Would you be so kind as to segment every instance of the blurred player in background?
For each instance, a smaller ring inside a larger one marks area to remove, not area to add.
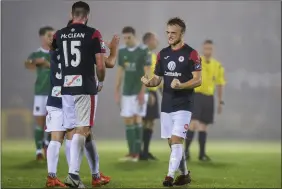
[[[146,116],[147,103],[148,95],[146,95],[146,87],[141,83],[140,79],[144,73],[149,73],[150,69],[151,61],[151,57],[149,52],[146,46],[137,44],[137,41],[134,28],[128,26],[123,28],[122,32],[126,47],[119,49],[118,62],[119,66],[118,68],[116,81],[115,88],[115,99],[117,103],[121,105],[121,115],[124,119],[125,126],[126,132],[126,137],[128,144],[129,150],[129,154],[120,160],[127,161],[138,161],[141,150],[142,132],[142,117]],[[120,89],[123,80],[123,84],[122,97],[120,97]]]
[[[186,28],[184,21],[179,18],[172,18],[167,23],[167,35],[169,46],[162,49],[158,55],[155,71],[155,75],[150,79],[146,75],[141,78],[141,81],[148,87],[153,87],[157,86],[164,80],[162,104],[161,109],[161,137],[168,140],[171,150],[168,173],[163,182],[163,186],[184,185],[191,182],[190,172],[188,170],[186,164],[183,144],[191,119],[191,111],[193,104],[193,100],[194,88],[201,85],[201,60],[196,50],[184,43],[183,39]],[[180,170],[180,175],[174,180],[175,174],[178,169]]]
[[[191,123],[187,134],[185,150],[186,156],[188,160],[190,157],[189,148],[191,143],[193,139],[195,130],[199,131],[199,135],[198,137],[200,150],[199,155],[199,160],[204,161],[209,161],[210,159],[206,154],[205,148],[206,144],[207,134],[207,126],[213,123],[214,117],[214,97],[215,89],[217,86],[217,112],[219,115],[222,111],[222,106],[224,105],[223,96],[223,86],[225,85],[224,70],[220,62],[212,57],[213,53],[213,40],[206,40],[203,44],[203,56],[201,56],[202,62],[202,86],[195,88],[194,106]]]
[[[52,27],[47,26],[40,28],[39,33],[41,43],[41,47],[36,51],[30,54],[28,58],[25,62],[25,66],[27,69],[34,70],[36,69],[37,76],[35,84],[35,94],[34,99],[33,116],[34,114],[36,124],[34,128],[34,136],[36,147],[36,160],[40,160],[44,159],[43,152],[43,146],[45,150],[49,142],[48,137],[44,136],[44,130],[47,110],[46,112],[46,105],[48,94],[50,90],[50,56],[49,52],[54,30]],[[45,137],[45,142],[44,140]]]
[[[154,124],[154,120],[159,118],[159,107],[157,91],[158,91],[158,87],[150,87],[152,88],[148,88],[149,92],[149,96],[147,106],[147,111],[146,115],[143,119],[143,129],[144,127],[143,134],[143,149],[141,154],[140,155],[140,160],[146,160],[150,159],[153,160],[157,160],[157,158],[149,152],[149,147],[153,132]],[[152,62],[150,75],[153,76],[157,59],[156,55],[153,51],[157,48],[158,44],[158,42],[157,38],[155,34],[150,32],[148,32],[144,34],[143,39],[143,43],[147,46],[149,51],[151,54],[151,62]]]

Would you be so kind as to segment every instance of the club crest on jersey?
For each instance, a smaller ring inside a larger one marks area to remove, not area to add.
[[[174,61],[170,61],[168,64],[168,69],[171,71],[175,70],[176,66],[176,63]]]
[[[184,61],[184,57],[182,56],[180,56],[178,60],[179,62],[183,62]]]
[[[74,32],[76,30],[73,28],[72,27],[71,32]]]

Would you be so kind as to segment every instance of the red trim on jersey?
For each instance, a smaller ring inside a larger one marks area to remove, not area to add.
[[[157,62],[155,63],[157,63],[161,60],[160,55],[160,51],[157,55]]]
[[[92,35],[91,39],[98,38],[100,41],[102,38],[102,36],[100,32],[98,31],[100,30],[95,30],[95,31]]]
[[[95,123],[94,119],[95,111],[95,96],[94,95],[90,95],[90,102],[91,100],[90,104],[91,108],[90,106],[90,124],[89,122],[90,127],[94,126],[94,121]]]
[[[193,50],[190,54],[189,59],[191,60],[195,63],[201,63],[201,59],[197,51],[195,50]]]

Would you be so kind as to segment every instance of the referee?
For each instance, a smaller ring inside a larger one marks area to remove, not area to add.
[[[200,150],[199,155],[199,161],[210,161],[210,158],[206,154],[205,148],[206,144],[207,134],[207,126],[213,123],[214,119],[214,99],[215,87],[217,91],[217,112],[219,115],[222,111],[222,106],[225,104],[222,98],[223,94],[223,86],[225,85],[224,70],[220,62],[212,57],[213,49],[213,40],[206,40],[203,44],[203,56],[201,56],[202,64],[202,85],[195,89],[194,103],[194,107],[192,116],[192,120],[188,131],[185,146],[186,157],[189,161],[190,157],[189,148],[194,136],[194,132],[197,131],[199,132],[198,138]]]
[[[157,160],[157,159],[153,154],[149,152],[149,147],[153,132],[154,123],[155,119],[159,119],[159,106],[157,93],[158,87],[152,87],[147,89],[149,89],[149,98],[147,108],[147,113],[145,117],[143,119],[143,128],[144,126],[143,135],[143,147],[142,154],[140,154],[140,160]],[[151,74],[153,75],[155,69],[155,65],[157,60],[156,54],[152,52],[157,48],[158,44],[158,41],[156,35],[150,32],[148,32],[144,34],[143,38],[143,42],[148,48],[152,56],[151,57],[152,61],[151,68]]]

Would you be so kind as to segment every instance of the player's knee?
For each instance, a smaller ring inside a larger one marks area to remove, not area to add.
[[[128,118],[124,118],[124,121],[125,125],[133,125],[134,123],[134,117],[130,117]]]
[[[185,140],[183,138],[175,135],[172,135],[170,141],[171,139],[171,145],[176,144],[183,144],[183,140]]]
[[[198,126],[197,130],[200,131],[207,131],[207,125],[203,123],[199,123]]]
[[[195,131],[197,129],[198,121],[196,120],[191,120],[191,122],[189,126],[189,130],[191,131]]]
[[[68,129],[66,132],[66,139],[68,140],[72,140],[72,138],[75,132],[75,129]]]
[[[53,131],[55,132],[51,132],[51,141],[56,141],[62,143],[63,143],[64,138],[65,134],[65,132],[63,131]]]
[[[142,117],[140,116],[135,116],[134,119],[134,123],[137,124],[142,124]]]
[[[148,128],[152,130],[153,130],[154,124],[154,120],[149,120],[148,123]]]
[[[46,117],[44,116],[35,116],[35,120],[37,125],[43,128],[45,127],[45,123]]]
[[[90,135],[91,131],[91,130],[90,126],[87,126],[83,127],[78,127],[75,129],[75,133],[78,134],[82,135],[86,137],[88,137]]]

